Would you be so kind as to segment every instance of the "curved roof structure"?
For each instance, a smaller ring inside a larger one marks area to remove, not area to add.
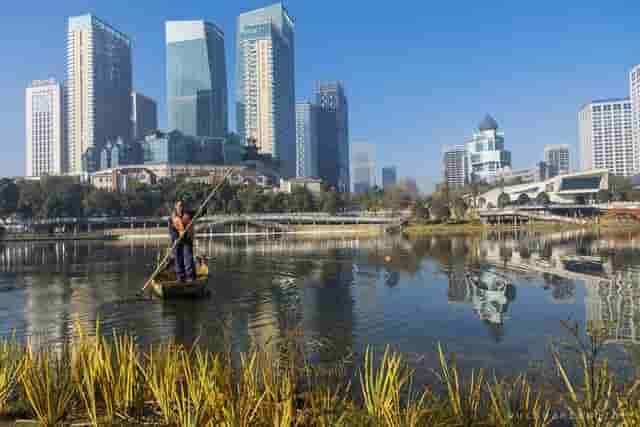
[[[497,130],[498,128],[498,124],[494,118],[490,115],[486,114],[484,118],[480,123],[478,126],[479,131],[493,130]]]

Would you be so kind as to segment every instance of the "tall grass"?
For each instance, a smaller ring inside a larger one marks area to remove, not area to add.
[[[190,348],[170,342],[154,345],[144,352],[139,349],[132,337],[115,333],[110,337],[102,337],[98,323],[95,336],[89,336],[78,323],[74,345],[57,347],[22,345],[11,339],[0,342],[0,411],[23,396],[39,425],[142,425],[228,427],[347,427],[491,426],[502,427],[547,427],[560,420],[581,427],[640,425],[640,379],[626,383],[617,382],[601,353],[606,337],[605,328],[590,325],[585,339],[575,326],[567,326],[574,343],[553,348],[552,354],[558,379],[564,388],[563,399],[552,404],[544,390],[535,386],[523,375],[511,379],[487,378],[482,370],[465,373],[457,366],[455,355],[449,355],[438,345],[439,370],[433,388],[413,386],[414,371],[400,354],[387,347],[381,355],[367,348],[358,376],[343,368],[310,364],[298,334],[287,335],[268,351],[257,349],[234,360],[229,352],[215,353],[206,352],[196,345]],[[578,355],[577,365],[568,357],[567,349]]]
[[[7,403],[15,394],[18,381],[20,364],[22,357],[22,348],[16,343],[15,334],[8,339],[0,340],[0,413],[5,411]]]

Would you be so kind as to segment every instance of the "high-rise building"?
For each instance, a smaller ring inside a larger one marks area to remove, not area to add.
[[[40,81],[34,81],[26,90],[26,176],[58,175],[65,172],[65,160],[66,142],[64,123],[64,89],[54,79]]]
[[[382,167],[382,185],[384,189],[397,185],[397,170],[395,166]]]
[[[375,166],[374,151],[371,144],[359,142],[361,143],[354,143],[352,147],[351,162],[353,169],[353,193],[364,193],[369,191],[375,184]]]
[[[154,100],[134,91],[131,95],[132,107],[132,114],[131,118],[132,130],[132,139],[137,140],[143,138],[146,133],[158,129],[157,110],[157,105]]]
[[[342,86],[338,81],[331,83],[318,84],[316,90],[316,103],[319,109],[318,118],[318,157],[320,178],[338,191],[348,192],[350,188],[350,159],[348,102]]]
[[[99,162],[96,157],[108,140],[123,139],[127,142],[131,137],[131,106],[132,76],[131,45],[128,37],[92,15],[88,14],[69,18],[68,27],[67,52],[68,79],[67,83],[68,125],[68,159],[70,173],[90,170]]]
[[[478,132],[474,133],[472,137],[466,144],[466,148],[468,159],[468,181],[485,181],[489,182],[494,181],[502,174],[504,170],[511,167],[511,152],[504,149],[504,134],[498,131],[498,125],[494,118],[487,114],[478,127]]]
[[[223,32],[214,24],[200,20],[196,21],[166,21],[167,80],[168,124],[170,130],[178,130],[187,135],[224,138],[228,132],[228,114],[226,65]]]
[[[638,151],[638,147],[634,145],[632,127],[632,105],[629,98],[621,99],[597,100],[585,105],[579,112],[579,121],[581,164],[582,170],[607,168],[611,174],[622,176],[630,176],[634,174]]]
[[[640,173],[640,64],[634,67],[630,72],[629,76],[630,88],[630,99],[632,106],[632,132],[633,146],[636,151],[635,158],[635,164],[634,169],[636,173]]]
[[[551,178],[560,175],[569,173],[570,169],[569,156],[569,146],[565,144],[557,144],[553,145],[546,145],[544,148],[544,162],[546,170],[545,173],[545,179]]]
[[[238,19],[237,33],[236,114],[238,134],[246,144],[250,139],[255,145],[260,153],[269,154],[279,159],[282,176],[293,178],[296,174],[296,130],[294,66],[294,22],[280,2],[273,5],[241,14]]]
[[[466,151],[465,146],[448,146],[443,151],[444,175],[447,182],[450,187],[463,187],[469,180],[469,171],[467,151]]]
[[[318,144],[317,123],[318,109],[312,102],[299,102],[296,106],[296,177],[318,177]]]

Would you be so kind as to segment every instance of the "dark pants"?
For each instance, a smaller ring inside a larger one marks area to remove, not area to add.
[[[195,264],[193,254],[193,245],[189,242],[181,242],[176,247],[174,252],[177,280],[194,280],[196,277]]]

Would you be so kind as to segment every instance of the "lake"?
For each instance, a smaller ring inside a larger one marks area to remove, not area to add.
[[[402,237],[308,239],[287,237],[265,239],[240,237],[197,241],[197,251],[212,256],[212,295],[209,299],[177,301],[144,300],[136,296],[168,242],[146,241],[27,243],[0,245],[0,336],[34,337],[39,342],[58,343],[71,339],[76,321],[92,332],[99,318],[103,332],[128,331],[144,346],[170,337],[187,344],[196,340],[214,350],[229,346],[237,352],[273,344],[291,329],[299,332],[317,360],[342,360],[362,353],[365,347],[390,345],[424,368],[436,367],[436,344],[441,343],[447,352],[455,352],[461,366],[485,367],[500,373],[514,373],[548,361],[550,342],[568,338],[560,322],[569,319],[584,327],[587,321],[606,322],[610,356],[623,361],[626,347],[640,341],[640,236],[626,234],[598,236],[583,232],[547,234],[520,233],[459,237],[437,237],[409,240]]]

